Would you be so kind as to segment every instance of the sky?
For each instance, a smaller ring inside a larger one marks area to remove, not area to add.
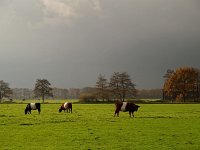
[[[200,0],[0,0],[0,80],[3,80],[9,84],[11,88],[33,88],[37,79],[47,79],[52,85],[52,87],[65,88],[76,88],[91,87],[95,86],[99,74],[105,75],[108,81],[114,72],[127,72],[130,76],[137,89],[141,89],[162,88],[164,80],[163,76],[168,69],[174,69],[187,66],[190,67],[200,68]]]

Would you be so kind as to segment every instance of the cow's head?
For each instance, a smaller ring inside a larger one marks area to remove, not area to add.
[[[138,105],[134,105],[135,111],[137,111],[140,106]]]
[[[25,114],[27,114],[29,112],[30,106],[28,103],[25,109]]]
[[[62,112],[62,108],[59,108],[59,112]]]
[[[26,107],[25,112],[26,115],[28,113],[28,109]]]

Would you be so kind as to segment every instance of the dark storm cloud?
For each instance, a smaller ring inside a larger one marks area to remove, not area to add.
[[[136,84],[138,88],[158,88],[162,87],[163,78],[162,77],[167,69],[175,69],[181,66],[191,66],[199,68],[200,30],[200,20],[199,16],[200,10],[200,5],[198,1],[167,0],[104,0],[98,1],[80,0],[71,1],[51,0],[30,1],[30,4],[24,0],[20,0],[20,4],[12,1],[0,7],[0,17],[3,18],[0,22],[0,36],[2,43],[0,46],[1,56],[0,65],[1,71],[1,78],[15,87],[32,87],[37,78],[46,78],[50,80],[54,86],[61,87],[76,87],[93,86],[99,74],[105,74],[108,79],[114,71],[125,71],[129,73]]]

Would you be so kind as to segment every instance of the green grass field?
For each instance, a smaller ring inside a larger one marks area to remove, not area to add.
[[[58,113],[59,104],[41,104],[42,111],[39,116],[37,111],[32,111],[32,115],[24,115],[24,109],[27,104],[0,104],[0,149],[6,150],[15,149],[29,149],[27,150],[34,149],[60,149],[58,150],[67,149],[72,149],[77,150],[81,149],[86,150],[107,149],[120,150],[135,150],[139,149],[144,150],[158,149],[161,150],[190,149],[195,150],[200,149],[200,104],[140,104],[141,108],[135,114],[135,118],[130,118],[127,112],[120,112],[120,117],[113,117],[114,109],[114,104],[73,104],[73,113]]]

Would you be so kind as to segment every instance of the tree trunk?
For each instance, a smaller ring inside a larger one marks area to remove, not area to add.
[[[2,102],[3,96],[2,92],[0,90],[0,104]]]
[[[121,102],[122,101],[123,103],[123,99],[121,94],[119,94]]]
[[[185,94],[185,90],[183,93],[183,98],[184,104],[186,99]]]
[[[165,94],[163,89],[162,94],[163,100],[165,100]]]
[[[45,95],[42,95],[42,98],[44,104],[44,99]]]

